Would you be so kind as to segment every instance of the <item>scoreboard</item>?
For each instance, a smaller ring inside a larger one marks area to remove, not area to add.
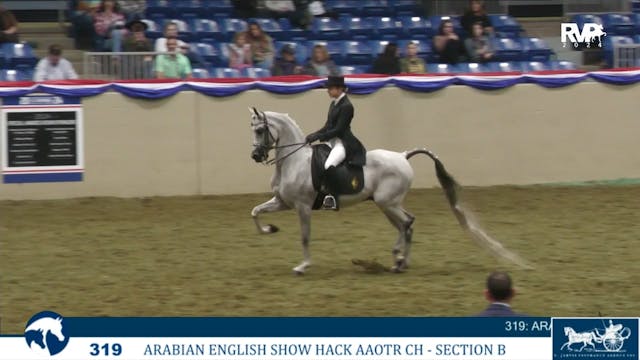
[[[82,126],[82,110],[79,99],[59,96],[43,95],[33,95],[4,98],[2,110],[2,138],[3,152],[2,161],[3,179],[5,183],[45,182],[66,181],[81,181],[83,169]]]

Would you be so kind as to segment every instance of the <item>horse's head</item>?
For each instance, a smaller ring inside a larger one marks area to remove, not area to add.
[[[275,129],[269,126],[269,123],[267,117],[264,112],[259,111],[254,107],[249,108],[251,115],[251,124],[253,135],[253,150],[251,154],[252,159],[257,162],[265,162],[268,158],[268,154],[275,144],[278,138],[274,134]]]
[[[570,327],[564,327],[564,331],[566,337],[567,336],[574,330]]]
[[[58,338],[59,341],[64,341],[65,337],[62,333],[62,319],[63,318],[59,317],[54,320],[54,321],[50,322],[50,326],[48,330],[54,335]]]

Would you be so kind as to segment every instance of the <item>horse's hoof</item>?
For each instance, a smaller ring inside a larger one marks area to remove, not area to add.
[[[402,267],[395,265],[391,268],[391,272],[394,273],[403,273],[404,271],[404,269]]]
[[[294,275],[299,276],[301,276],[305,274],[306,273],[302,270],[296,269],[294,267],[293,271]]]
[[[269,234],[270,233],[275,233],[279,231],[280,229],[276,226],[272,224],[268,224],[267,226]]]

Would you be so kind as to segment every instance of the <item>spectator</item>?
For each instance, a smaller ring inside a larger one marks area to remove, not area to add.
[[[438,34],[434,38],[434,46],[436,51],[440,57],[440,63],[457,64],[461,59],[464,50],[462,41],[454,31],[453,23],[449,20],[443,20],[440,25]]]
[[[122,37],[125,32],[124,26],[125,24],[125,20],[124,16],[121,12],[117,1],[113,0],[102,0],[102,1],[98,10],[94,17],[94,24],[96,36],[96,49],[99,51],[112,51],[114,44],[114,38],[116,36],[115,43],[120,44]]]
[[[305,66],[304,71],[305,74],[319,76],[323,77],[332,76],[337,76],[341,75],[339,69],[331,58],[325,46],[319,44],[314,46],[311,58]]]
[[[484,8],[484,2],[480,0],[471,0],[469,9],[467,10],[461,18],[461,24],[466,36],[472,36],[473,32],[473,25],[479,21],[482,25],[483,31],[485,35],[489,34],[493,31],[490,20]]]
[[[187,57],[178,51],[178,43],[176,38],[169,38],[166,42],[167,49],[170,54],[161,54],[156,57],[155,66],[156,77],[159,78],[186,79],[190,79],[192,71],[190,63]]]
[[[269,69],[272,67],[274,55],[273,45],[273,41],[271,37],[263,31],[259,24],[252,21],[249,25],[249,29],[246,36],[247,40],[251,46],[253,66],[265,69]]]
[[[397,74],[401,72],[399,59],[398,56],[398,46],[394,43],[388,43],[385,47],[383,53],[378,56],[375,60],[372,67],[372,73],[377,74],[382,74],[393,75]]]
[[[18,23],[12,12],[0,6],[0,43],[15,43],[19,42],[18,29]]]
[[[180,50],[183,54],[187,53],[190,46],[181,40],[177,39],[178,32],[178,27],[176,23],[172,22],[169,22],[165,24],[163,35],[165,37],[157,38],[155,42],[155,52],[168,52],[167,43],[168,39],[172,38],[177,40],[177,45]]]
[[[80,49],[91,49],[94,44],[95,33],[94,22],[94,16],[101,4],[101,0],[75,0],[72,6],[73,12],[70,20],[72,24],[70,31],[70,35],[74,38],[75,44],[75,48]]]
[[[123,50],[126,52],[153,52],[153,46],[150,39],[146,38],[145,32],[149,26],[147,24],[139,20],[135,20],[128,23],[127,26],[129,33],[124,42]]]
[[[60,45],[54,44],[49,47],[47,57],[42,58],[38,63],[35,69],[34,77],[34,81],[39,82],[49,80],[57,80],[78,79],[78,75],[73,68],[72,64],[66,59],[62,57],[62,49]]]
[[[427,72],[426,67],[424,61],[418,57],[418,46],[415,42],[410,42],[407,46],[407,56],[406,56],[400,60],[400,72],[408,74],[423,74]]]
[[[135,20],[127,24],[128,34],[124,41],[123,48],[124,52],[153,52],[153,47],[151,41],[144,35],[149,25],[139,20]],[[122,58],[122,69],[123,79],[143,79],[152,77],[153,69],[153,57],[148,54],[143,56],[136,55],[132,56],[126,56]]]
[[[289,45],[284,45],[281,50],[279,59],[277,58],[271,71],[273,76],[292,75],[299,74],[302,72],[302,68],[297,62],[295,58],[295,50]]]
[[[229,67],[237,69],[240,69],[252,66],[252,60],[251,45],[247,43],[246,38],[246,32],[240,32],[235,35],[234,39],[234,43],[229,44]]]
[[[338,19],[340,15],[336,12],[326,8],[323,1],[319,0],[315,0],[308,4],[308,11],[312,17],[330,17],[334,19]]]
[[[120,8],[125,17],[128,22],[135,20],[139,20],[144,19],[144,13],[147,9],[147,0],[119,0]]]
[[[479,63],[492,61],[494,56],[489,39],[486,35],[483,35],[483,24],[479,22],[474,24],[472,30],[472,37],[466,39],[465,42],[466,51],[469,57],[470,61]]]
[[[484,293],[486,298],[491,304],[482,312],[476,316],[480,317],[521,316],[528,316],[523,314],[517,313],[512,310],[510,303],[515,295],[515,290],[512,286],[512,281],[509,275],[504,272],[493,272],[488,276]]]
[[[288,18],[293,15],[296,9],[295,5],[293,0],[265,0],[264,5],[267,11],[267,16],[273,18]]]

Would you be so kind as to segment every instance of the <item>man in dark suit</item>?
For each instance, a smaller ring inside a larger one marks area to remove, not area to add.
[[[354,108],[346,94],[346,85],[342,76],[329,76],[327,83],[328,94],[332,99],[326,123],[323,128],[311,134],[306,137],[306,142],[311,143],[317,140],[328,142],[332,149],[324,165],[325,170],[324,183],[327,185],[326,180],[334,176],[336,167],[345,161],[354,166],[364,166],[366,162],[366,150],[359,140],[351,132],[350,125],[354,115]],[[338,205],[334,194],[330,194],[325,197],[323,204],[323,208],[333,210],[338,210]],[[332,192],[331,187],[332,186],[325,186],[329,192]]]
[[[510,304],[511,301],[515,295],[515,293],[510,276],[505,272],[493,272],[488,277],[485,292],[484,290],[485,297],[491,304],[482,312],[475,316],[482,317],[508,317],[529,316],[527,315],[514,312]]]

